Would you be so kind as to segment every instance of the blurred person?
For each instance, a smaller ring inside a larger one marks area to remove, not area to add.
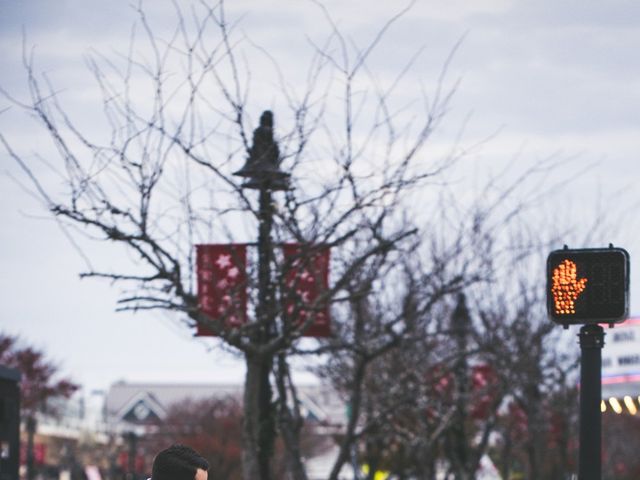
[[[206,459],[190,447],[178,444],[175,444],[170,447],[158,453],[153,462],[151,480],[208,480],[208,471],[209,465]]]

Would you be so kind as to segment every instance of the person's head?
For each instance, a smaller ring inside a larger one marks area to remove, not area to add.
[[[151,480],[207,480],[209,466],[207,461],[193,449],[187,446],[176,444],[158,453],[155,458],[153,463]]]

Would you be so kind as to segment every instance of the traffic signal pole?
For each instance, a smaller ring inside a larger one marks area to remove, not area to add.
[[[598,324],[583,325],[578,336],[581,352],[580,397],[580,410],[579,420],[580,426],[579,441],[579,463],[578,480],[601,480],[602,476],[601,453],[601,412],[600,408],[601,398],[601,355],[605,336],[603,328]]]
[[[609,248],[570,249],[565,245],[564,249],[552,251],[547,258],[547,309],[551,319],[566,328],[573,324],[581,324],[579,339],[581,354],[579,430],[579,457],[578,480],[602,480],[601,444],[602,426],[600,406],[602,389],[601,384],[602,349],[604,345],[604,329],[599,325],[622,323],[629,315],[629,283],[630,259],[627,251],[609,244]]]

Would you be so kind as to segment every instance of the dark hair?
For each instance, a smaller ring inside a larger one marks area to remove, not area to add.
[[[175,444],[157,454],[154,460],[152,470],[152,480],[194,480],[197,469],[208,471],[209,465],[205,459],[193,449],[185,445]]]

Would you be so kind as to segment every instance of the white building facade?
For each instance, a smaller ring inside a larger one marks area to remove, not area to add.
[[[635,416],[640,409],[640,317],[632,317],[611,329],[606,329],[605,344],[602,353],[602,410],[606,411],[610,409],[617,413],[627,412]]]

